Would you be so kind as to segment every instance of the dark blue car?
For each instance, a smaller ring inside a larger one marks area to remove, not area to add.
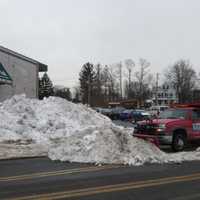
[[[141,121],[150,117],[150,115],[143,110],[138,110],[128,109],[130,110],[126,110],[120,115],[120,119],[123,120],[136,121],[134,122]]]
[[[129,109],[124,111],[120,114],[120,120],[128,120],[132,118],[134,110],[133,109]]]

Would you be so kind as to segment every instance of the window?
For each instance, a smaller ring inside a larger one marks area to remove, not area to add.
[[[163,119],[186,119],[187,117],[187,110],[179,109],[169,109],[171,110],[166,110],[160,114],[160,118]]]
[[[200,110],[193,110],[192,113],[192,120],[200,120]]]

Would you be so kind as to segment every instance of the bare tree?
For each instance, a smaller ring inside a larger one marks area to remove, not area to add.
[[[119,90],[120,98],[121,100],[123,95],[122,86],[122,78],[123,80],[122,71],[122,62],[120,62],[116,64],[117,70],[115,72],[115,76],[118,77],[119,81]]]
[[[124,96],[128,99],[132,99],[136,98],[136,89],[134,84],[135,84],[134,80],[133,82],[132,80],[130,84],[128,80],[124,80]]]
[[[95,74],[93,85],[93,102],[95,103],[92,103],[96,106],[98,106],[102,105],[103,101],[102,88],[103,84],[102,75],[102,69],[103,71],[101,64],[96,64],[94,68]]]
[[[132,74],[132,70],[135,65],[134,61],[131,59],[126,59],[125,62],[126,68],[128,72],[128,88],[127,97],[130,98],[131,94],[130,96],[131,92],[131,80],[132,82],[131,78]]]
[[[150,65],[150,63],[148,61],[142,58],[139,61],[139,65],[140,69],[135,74],[136,79],[135,86],[136,91],[139,102],[139,106],[142,106],[143,101],[147,98],[146,92],[148,91],[148,84],[151,80],[152,78],[152,74],[151,76],[148,69]]]
[[[112,87],[111,83],[112,81],[112,77],[110,73],[109,67],[107,65],[103,68],[102,73],[102,79],[103,83],[102,88],[102,95],[104,99],[104,103],[105,102],[109,101],[110,97],[109,90],[110,87]]]
[[[166,73],[166,77],[171,84],[173,85],[176,90],[177,95],[179,104],[180,103],[184,103],[192,101],[192,92],[195,87],[195,83],[197,79],[196,73],[192,66],[188,60],[179,60],[172,66],[170,68]]]
[[[102,72],[104,93],[104,97],[106,98],[106,101],[115,101],[119,100],[119,86],[118,79],[119,77],[118,70],[116,70],[116,65],[112,66],[114,65],[108,66],[106,65],[103,70]]]

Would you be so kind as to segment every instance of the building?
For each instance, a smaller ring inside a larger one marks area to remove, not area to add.
[[[2,101],[16,94],[20,94],[24,93],[27,97],[32,98],[38,98],[39,77],[39,73],[41,72],[45,72],[48,70],[48,66],[37,61],[33,59],[27,57],[18,53],[1,46],[0,47],[0,101]]]
[[[154,105],[158,104],[159,105],[170,105],[174,103],[177,103],[178,101],[177,95],[176,94],[176,90],[174,86],[172,84],[164,83],[162,86],[158,87],[157,92],[155,92],[154,96],[152,100],[153,100]]]

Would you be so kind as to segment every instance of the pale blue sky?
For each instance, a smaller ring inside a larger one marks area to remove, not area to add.
[[[127,58],[132,58],[135,62],[141,57],[146,58],[151,64],[152,72],[162,72],[171,64],[178,59],[182,58],[189,59],[197,71],[200,72],[200,28],[199,24],[200,16],[200,0],[0,0],[1,13],[0,11],[1,27],[0,36],[1,40],[0,44],[6,47],[19,52],[49,65],[49,74],[54,83],[72,87],[77,81],[81,65],[88,61],[96,63],[110,64],[122,61]]]

